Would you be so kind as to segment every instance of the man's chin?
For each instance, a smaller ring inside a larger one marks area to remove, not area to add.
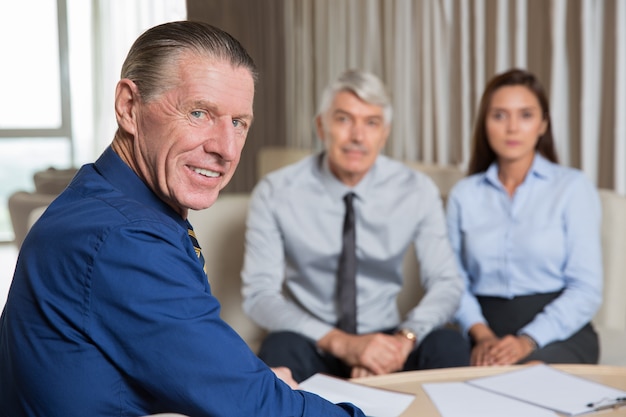
[[[198,204],[191,208],[192,210],[196,210],[197,211],[207,209],[211,207],[215,202],[217,199],[218,195],[216,194],[214,199],[213,197],[210,201],[206,201]]]
[[[219,190],[214,190],[216,191],[211,191],[210,195],[204,195],[188,200],[185,205],[189,210],[200,211],[209,208],[214,204],[217,199],[219,195]]]

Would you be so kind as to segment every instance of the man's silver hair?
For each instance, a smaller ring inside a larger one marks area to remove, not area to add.
[[[383,82],[374,74],[364,71],[351,69],[344,72],[331,84],[323,91],[316,116],[322,116],[329,110],[336,95],[342,91],[350,91],[363,101],[370,104],[381,106],[383,109],[384,122],[391,125],[392,115],[392,107],[389,95]]]

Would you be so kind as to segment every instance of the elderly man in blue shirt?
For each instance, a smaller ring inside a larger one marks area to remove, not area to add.
[[[171,412],[197,417],[234,416],[363,416],[362,411],[350,404],[333,404],[313,394],[291,388],[249,350],[244,341],[219,317],[220,305],[211,293],[201,253],[187,218],[188,211],[210,207],[234,173],[253,117],[252,108],[256,67],[244,49],[232,36],[207,24],[195,22],[171,22],[151,28],[138,38],[127,56],[116,91],[115,106],[118,128],[112,143],[95,163],[83,166],[64,192],[53,202],[32,229],[22,246],[9,296],[0,321],[0,417],[59,417],[135,416]],[[286,382],[296,385],[287,371],[277,369]]]

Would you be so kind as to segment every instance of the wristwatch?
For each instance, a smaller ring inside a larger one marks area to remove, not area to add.
[[[528,341],[531,348],[531,352],[537,350],[538,346],[537,342],[529,335],[525,333],[522,333],[518,336]]]
[[[398,330],[397,334],[399,334],[403,336],[407,339],[409,340],[415,345],[417,341],[417,337],[415,333],[411,330],[406,328],[402,328]]]

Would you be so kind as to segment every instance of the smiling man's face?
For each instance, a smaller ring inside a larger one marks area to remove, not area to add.
[[[232,177],[237,166],[253,116],[254,81],[249,70],[243,67],[234,67],[228,62],[185,54],[178,62],[175,85],[154,99],[136,106],[137,122],[133,150],[139,174],[156,194],[185,218],[189,209],[198,210],[210,207],[218,197],[219,191],[225,187]]]

